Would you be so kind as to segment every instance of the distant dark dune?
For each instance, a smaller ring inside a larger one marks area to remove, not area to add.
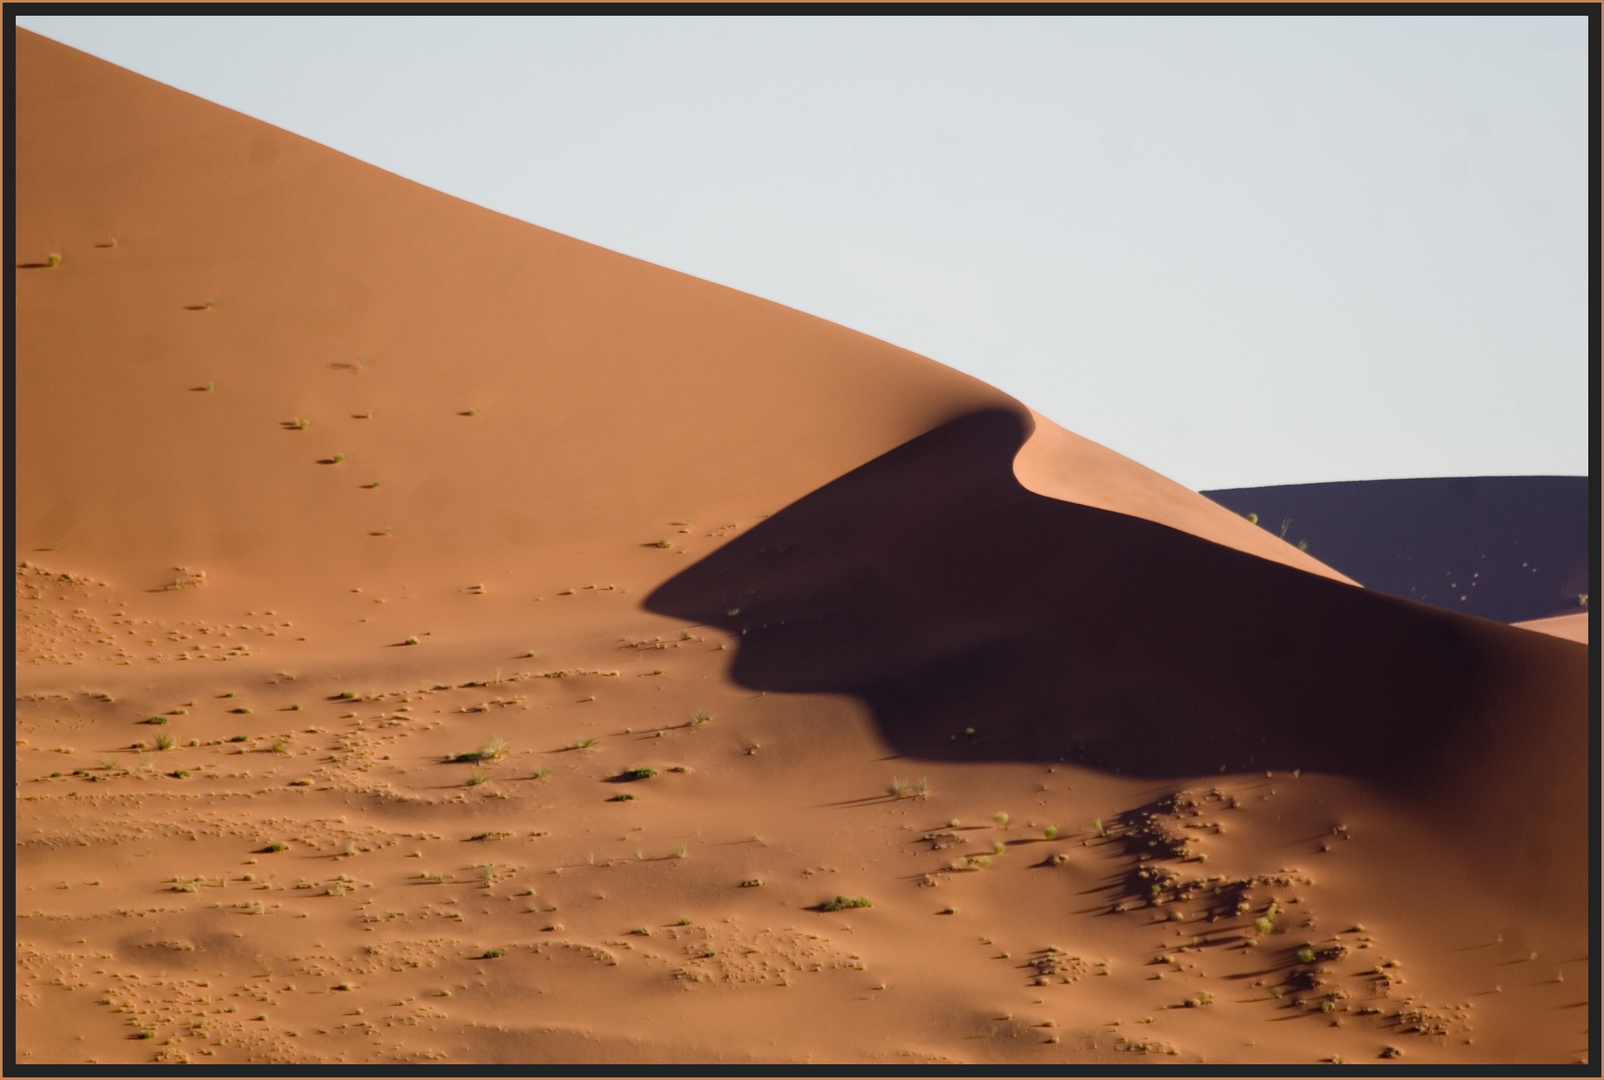
[[[1370,589],[1505,623],[1578,612],[1578,596],[1589,591],[1589,479],[1569,476],[1525,476],[1379,480],[1214,490],[1200,493],[1239,514],[1256,513],[1261,527],[1279,533],[1285,519],[1287,541],[1307,540],[1309,553]]]

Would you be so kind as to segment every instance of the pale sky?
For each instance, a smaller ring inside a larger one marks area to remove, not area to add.
[[[789,305],[900,345],[985,380],[1060,423],[1196,489],[1448,475],[1587,474],[1589,467],[1587,18],[1583,17],[1047,16],[28,16],[16,24],[442,191],[550,229]]]

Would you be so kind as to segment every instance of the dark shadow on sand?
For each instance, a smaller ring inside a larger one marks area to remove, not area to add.
[[[1477,650],[1460,617],[1267,561],[1153,522],[1033,494],[1016,482],[1011,463],[1029,433],[1027,418],[999,408],[964,416],[892,450],[797,501],[667,581],[645,600],[650,611],[717,626],[737,636],[734,681],[758,691],[856,694],[869,705],[886,739],[902,754],[926,759],[1072,761],[1129,775],[1167,777],[1295,768],[1377,779],[1407,776],[1440,743],[1462,702],[1476,690]]]

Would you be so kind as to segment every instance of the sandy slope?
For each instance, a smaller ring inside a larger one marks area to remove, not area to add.
[[[18,263],[18,298],[16,913],[21,1062],[672,1062],[1051,1063],[1376,1061],[1392,1047],[1408,1062],[1573,1061],[1586,1049],[1584,647],[1368,593],[1262,530],[950,369],[818,319],[474,208],[24,32],[18,32]],[[839,894],[872,907],[822,908]]]
[[[1525,621],[1514,624],[1523,628],[1542,632],[1585,644],[1589,643],[1589,614],[1581,613]]]

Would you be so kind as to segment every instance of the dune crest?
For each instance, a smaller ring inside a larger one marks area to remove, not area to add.
[[[1146,519],[1242,551],[1349,584],[1353,581],[1267,530],[1147,468],[1092,441],[1063,428],[1031,410],[1035,428],[1015,459],[1014,472],[1020,484],[1029,491],[1066,501]]]

